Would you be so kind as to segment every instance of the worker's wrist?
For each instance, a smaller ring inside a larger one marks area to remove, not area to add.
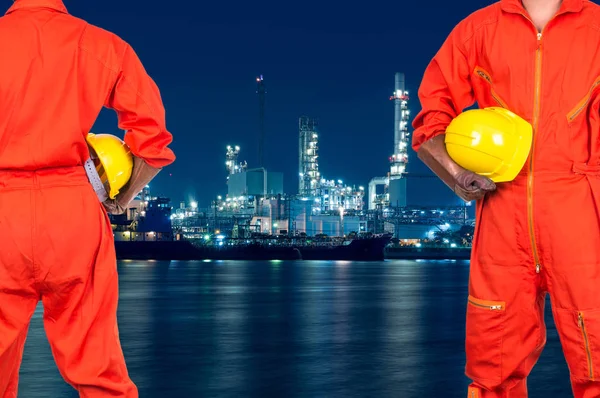
[[[126,208],[131,202],[135,197],[135,195],[131,195],[131,194],[132,193],[125,191],[116,196],[115,200],[120,207]]]
[[[451,176],[456,180],[460,174],[461,174],[466,170],[460,166],[453,161],[448,154],[448,161],[446,167],[446,168]]]
[[[455,178],[465,170],[455,162],[450,156],[447,151],[445,141],[445,134],[438,134],[424,143],[421,148],[427,152],[430,156],[434,158],[436,162],[440,164],[452,178]]]

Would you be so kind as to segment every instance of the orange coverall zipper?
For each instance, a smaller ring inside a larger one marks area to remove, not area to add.
[[[471,304],[478,307],[487,309],[492,310],[500,311],[504,311],[504,303],[502,302],[494,302],[483,300],[477,299],[469,295],[468,302]]]
[[[542,33],[537,33],[537,44],[535,64],[535,75],[534,79],[535,83],[534,104],[533,127],[533,140],[529,164],[529,168],[527,190],[528,214],[529,228],[536,273],[539,273],[541,269],[541,265],[537,248],[535,236],[533,208],[533,162],[535,146],[539,123],[540,94],[541,88],[541,62],[542,54],[541,50],[542,42]]]
[[[585,98],[579,103],[575,109],[568,114],[567,118],[569,122],[572,122],[580,113],[583,110],[590,100],[593,93],[597,86],[600,85],[600,78],[598,78],[593,84]]]
[[[547,22],[546,26],[539,33],[536,26],[533,22],[525,13],[520,14],[529,21],[537,32],[537,46],[535,60],[535,71],[534,82],[535,88],[534,95],[533,126],[533,138],[529,163],[527,191],[528,213],[528,220],[532,249],[535,265],[535,271],[539,274],[542,268],[535,237],[533,199],[533,167],[535,144],[536,144],[539,125],[539,116],[541,104],[541,97],[542,49],[542,41],[543,33],[546,28],[560,13],[557,14]]]
[[[579,311],[578,316],[578,320],[579,326],[581,330],[584,341],[587,358],[588,368],[590,380],[594,380],[593,364],[592,360],[590,347],[587,332],[585,327],[585,323],[583,313]]]
[[[499,106],[503,108],[508,109],[508,108],[504,101],[499,98],[499,97],[494,90],[492,80],[488,73],[482,69],[478,67],[475,71],[478,76],[479,76],[487,82],[490,86],[491,95],[498,105]]]

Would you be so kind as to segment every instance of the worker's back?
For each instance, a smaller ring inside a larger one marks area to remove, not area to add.
[[[58,369],[65,380],[84,397],[105,397],[138,398],[138,391],[128,374],[120,343],[117,324],[118,280],[113,232],[108,214],[122,214],[132,200],[160,169],[174,161],[175,156],[167,146],[173,138],[165,126],[165,113],[158,89],[129,45],[114,35],[69,15],[61,0],[16,0],[6,16],[0,18],[0,196],[0,302],[2,306],[0,320],[0,397],[17,397],[20,365],[29,322],[40,299],[44,306],[44,326]],[[133,156],[133,170],[125,188],[113,199],[100,203],[83,166],[89,155],[85,138],[104,105],[117,111],[119,128],[126,131],[124,139]]]
[[[120,128],[134,131],[125,138],[133,153],[145,159],[148,163],[161,166],[171,162],[174,158],[171,151],[165,147],[172,139],[164,125],[164,112],[158,91],[129,45],[115,35],[69,15],[61,0],[18,0],[0,21],[0,53],[3,59],[0,63],[0,160],[0,169],[35,169],[81,165],[89,155],[84,136],[90,131],[104,104],[119,111]],[[115,94],[115,85],[121,92]]]

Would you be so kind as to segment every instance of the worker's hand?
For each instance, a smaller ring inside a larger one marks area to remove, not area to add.
[[[108,214],[117,215],[123,214],[127,211],[127,206],[124,206],[119,203],[120,202],[115,199],[108,199],[102,203]]]
[[[117,215],[125,213],[129,207],[130,204],[143,189],[161,170],[161,168],[156,168],[149,165],[142,159],[136,156],[133,156],[133,164],[132,173],[130,179],[116,196],[115,199],[108,199],[102,203],[109,214]]]
[[[454,191],[457,195],[467,202],[483,198],[487,192],[495,191],[496,187],[495,183],[488,178],[462,168],[454,177],[455,180]]]
[[[451,189],[461,198],[467,202],[480,199],[488,192],[496,190],[496,184],[486,177],[481,176],[475,173],[462,168],[451,159],[445,147],[445,135],[443,134],[430,139],[422,144],[418,152],[418,157]]]

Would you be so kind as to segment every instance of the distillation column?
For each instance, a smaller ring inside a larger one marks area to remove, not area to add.
[[[317,196],[317,192],[321,178],[318,166],[318,141],[317,122],[313,119],[303,116],[299,120],[299,188],[298,193],[306,197]]]
[[[394,93],[390,98],[394,103],[394,149],[393,154],[390,158],[390,171],[388,191],[389,193],[389,205],[392,207],[402,207],[406,206],[407,198],[407,182],[405,176],[408,159],[409,134],[408,129],[409,114],[408,105],[408,93],[405,89],[405,78],[403,73],[395,73],[395,89]]]

